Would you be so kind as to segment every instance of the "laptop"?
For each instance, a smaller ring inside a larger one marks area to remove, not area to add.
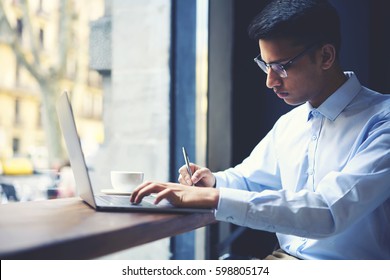
[[[78,135],[72,108],[69,100],[68,93],[63,92],[57,102],[57,112],[61,128],[65,141],[71,166],[75,180],[77,192],[84,202],[93,208],[99,211],[119,211],[142,212],[169,213],[212,213],[213,209],[189,208],[175,207],[166,200],[161,201],[158,205],[153,204],[154,199],[153,195],[144,198],[140,204],[131,204],[129,195],[113,195],[95,194],[92,185],[90,175],[86,163],[79,136]]]

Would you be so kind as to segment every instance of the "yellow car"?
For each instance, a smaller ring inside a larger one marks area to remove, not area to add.
[[[3,175],[28,175],[33,174],[34,170],[33,164],[32,163],[30,159],[21,157],[13,157],[15,158],[10,158],[2,160],[2,167],[0,170],[2,169]]]

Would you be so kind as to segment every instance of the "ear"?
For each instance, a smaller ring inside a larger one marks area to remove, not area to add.
[[[323,45],[321,50],[322,68],[324,70],[326,70],[332,67],[336,59],[336,51],[335,47],[331,44],[326,44],[324,45]]]

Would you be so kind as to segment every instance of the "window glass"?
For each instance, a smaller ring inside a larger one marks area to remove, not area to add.
[[[97,71],[90,68],[89,57],[90,23],[104,16],[105,0],[62,1],[64,0],[32,0],[28,1],[0,0],[0,67],[2,75],[0,82],[0,183],[14,186],[17,196],[17,201],[25,201],[75,195],[73,184],[69,179],[63,192],[52,192],[59,188],[61,178],[59,172],[68,165],[66,149],[64,150],[62,136],[58,126],[55,108],[55,102],[62,90],[68,90],[71,96],[75,114],[83,141],[87,138],[90,146],[97,147],[103,140],[102,107],[103,97],[102,78]],[[1,203],[8,203],[16,200],[1,193]],[[86,150],[93,150],[88,146]]]

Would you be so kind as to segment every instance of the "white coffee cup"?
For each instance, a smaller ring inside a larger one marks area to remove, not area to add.
[[[143,172],[121,171],[111,171],[111,183],[113,188],[118,191],[130,192],[132,191],[139,185],[143,182],[144,178],[144,174]]]

